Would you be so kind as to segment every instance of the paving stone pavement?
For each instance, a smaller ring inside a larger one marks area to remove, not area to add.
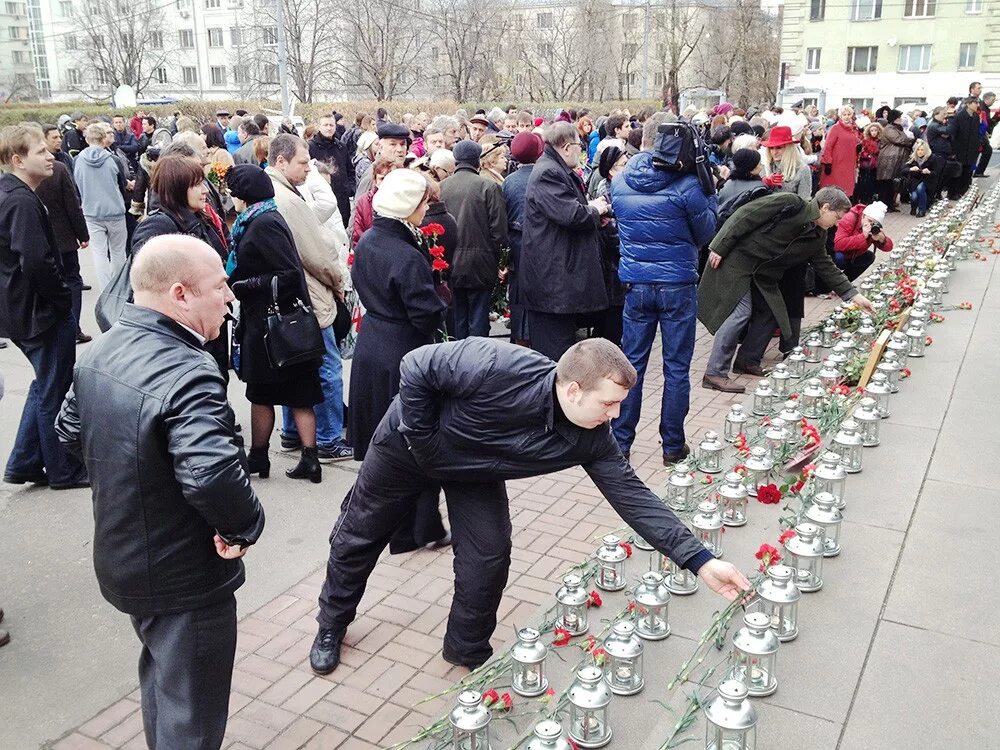
[[[348,630],[341,666],[327,678],[312,675],[307,652],[315,632],[316,599],[325,569],[319,568],[241,620],[226,748],[381,749],[408,738],[449,709],[452,698],[415,705],[424,697],[446,689],[467,672],[442,660],[440,649],[452,593],[452,555],[446,550],[382,558],[371,579],[356,620]],[[920,544],[936,562],[927,566],[907,551],[897,572],[892,566],[912,520],[913,492],[940,489],[949,504],[964,504],[963,518],[970,528],[998,498],[981,479],[964,491],[951,484],[956,471],[973,472],[976,457],[955,447],[962,437],[956,433],[951,448],[937,450],[930,465],[933,482],[913,484],[907,497],[894,501],[892,484],[886,484],[886,507],[872,523],[879,527],[879,543],[886,545],[885,573],[906,583],[895,588],[885,616],[895,618],[878,632],[877,640],[858,632],[864,658],[879,666],[863,672],[860,661],[842,674],[850,682],[824,686],[823,665],[807,659],[810,671],[794,680],[798,694],[769,708],[772,724],[761,747],[996,747],[996,718],[972,707],[960,713],[966,721],[992,724],[992,735],[969,729],[982,743],[948,745],[946,732],[924,741],[884,717],[934,711],[947,686],[937,685],[940,672],[969,674],[967,701],[984,698],[990,681],[976,664],[997,663],[999,640],[978,621],[954,616],[971,605],[951,578],[953,567],[942,565],[934,542],[935,518],[923,519]],[[622,523],[580,468],[541,477],[508,483],[513,534],[512,565],[493,644],[498,651],[510,645],[515,627],[534,621],[541,607],[551,602],[562,571],[594,552],[595,538]],[[916,404],[885,424],[887,430],[907,431],[912,444],[937,438],[937,430],[958,432],[971,419],[992,438],[1000,438],[997,403],[980,404],[983,370],[969,372],[956,366],[947,371],[958,381],[964,413],[941,412],[938,424],[926,424]],[[49,745],[56,750],[144,747],[138,691],[133,691]],[[643,415],[631,456],[638,475],[655,488],[666,479],[656,432],[663,372],[651,365],[645,381]],[[719,429],[734,396],[701,389],[700,380],[712,339],[700,325],[692,369],[691,411],[687,421],[689,442],[709,428]],[[981,299],[972,298],[981,324],[969,342],[993,368],[1000,363],[989,335],[1000,315],[1000,292],[989,288],[991,307],[980,311]],[[675,719],[659,711],[625,734],[639,746],[656,746]],[[947,547],[964,549],[959,558],[973,566],[981,553],[997,554],[985,536],[966,528],[976,539],[968,545],[959,532],[946,535]],[[898,685],[913,678],[933,688],[912,707],[905,703],[911,691]],[[891,214],[885,225],[890,236],[901,236],[914,221],[906,214]],[[941,335],[941,345],[955,350],[935,367],[962,362],[963,347]],[[808,319],[823,315],[836,301],[808,300]],[[941,385],[926,377],[921,386],[928,399],[937,399]],[[921,471],[932,458],[929,450],[912,454]],[[816,703],[836,694],[836,710],[827,713]],[[831,609],[839,607],[850,620],[850,601],[827,601]],[[977,603],[980,617],[989,618],[993,610],[985,598]],[[926,596],[941,598],[941,616],[927,606]],[[860,720],[846,724],[849,706],[859,706]],[[959,276],[983,271],[971,263],[960,268]],[[875,565],[880,555],[877,544],[865,557]],[[926,612],[919,625],[910,624],[914,611]],[[302,529],[301,534],[326,534],[326,529]],[[874,607],[872,624],[882,616],[881,607]],[[799,727],[799,731],[777,732],[778,727]]]

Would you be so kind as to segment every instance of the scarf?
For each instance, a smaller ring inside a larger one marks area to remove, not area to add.
[[[259,215],[272,211],[278,211],[274,198],[269,198],[256,203],[239,213],[231,230],[230,252],[226,264],[226,273],[231,276],[236,269],[238,244],[250,222]]]

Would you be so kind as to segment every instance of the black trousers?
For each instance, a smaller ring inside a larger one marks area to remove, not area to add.
[[[82,301],[83,281],[81,273],[78,250],[61,253],[65,281],[71,292],[72,306],[72,313],[78,331],[80,331],[80,321],[82,309]]]
[[[992,147],[989,142],[989,136],[984,136],[981,141],[981,150],[976,173],[981,175],[984,174],[992,157],[993,151]]]
[[[576,342],[576,333],[578,326],[578,315],[574,313],[568,314],[547,313],[530,310],[527,313],[531,348],[556,361]]]
[[[223,601],[200,609],[172,614],[130,618],[143,647],[139,662],[139,672],[144,733],[149,750],[174,750],[178,748],[189,750],[218,750],[222,745],[226,727],[237,636],[236,597],[231,595]]]
[[[380,555],[398,528],[409,523],[422,495],[438,482],[425,476],[414,461],[400,434],[392,432],[389,437],[371,443],[357,479],[346,497],[330,536],[330,551],[326,578],[320,594],[318,621],[321,628],[344,629],[354,620],[359,602]],[[470,662],[484,661],[493,655],[489,640],[496,626],[496,614],[508,576],[512,534],[505,483],[501,481],[479,483],[450,481],[442,483],[448,508],[454,558],[455,588],[444,644],[449,653]]]

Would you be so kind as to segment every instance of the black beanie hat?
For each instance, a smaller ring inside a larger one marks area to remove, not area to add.
[[[454,144],[452,149],[455,159],[458,164],[464,164],[479,168],[482,151],[482,146],[477,142],[467,139],[463,139]]]
[[[747,121],[737,120],[730,125],[731,133],[734,137],[743,134],[752,134],[753,130]]]
[[[600,153],[598,169],[601,177],[605,179],[609,179],[610,171],[618,160],[625,153],[622,149],[615,145],[609,145]]]
[[[742,148],[733,153],[731,159],[734,173],[739,173],[743,175],[747,175],[751,173],[761,161],[760,153],[755,149]]]
[[[250,205],[274,197],[275,193],[271,180],[260,167],[252,164],[242,164],[231,167],[226,174],[226,183],[232,195]]]

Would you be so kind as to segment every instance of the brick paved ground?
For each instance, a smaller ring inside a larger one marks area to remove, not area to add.
[[[340,666],[329,677],[316,677],[309,668],[308,651],[316,631],[316,601],[325,570],[318,570],[241,621],[226,746],[230,749],[317,750],[383,748],[410,737],[449,709],[451,700],[441,699],[413,707],[422,698],[447,688],[468,671],[446,663],[439,653],[452,595],[452,555],[447,549],[382,558],[370,580],[356,620],[348,630]],[[578,467],[542,477],[508,482],[513,538],[512,562],[509,581],[499,612],[499,626],[492,641],[497,652],[512,642],[514,627],[533,621],[541,605],[551,603],[561,571],[595,551],[595,537],[620,527],[621,521]],[[99,748],[144,748],[138,690],[126,696],[53,745],[54,750],[95,750]],[[652,358],[644,389],[643,415],[631,456],[638,475],[654,488],[665,480],[657,429],[663,375],[658,362]],[[699,324],[692,374],[691,410],[686,424],[689,443],[709,428],[719,429],[734,397],[699,387],[712,339]],[[891,214],[885,223],[889,236],[901,236],[916,222],[906,214]],[[837,301],[807,300],[808,319],[820,317]]]

